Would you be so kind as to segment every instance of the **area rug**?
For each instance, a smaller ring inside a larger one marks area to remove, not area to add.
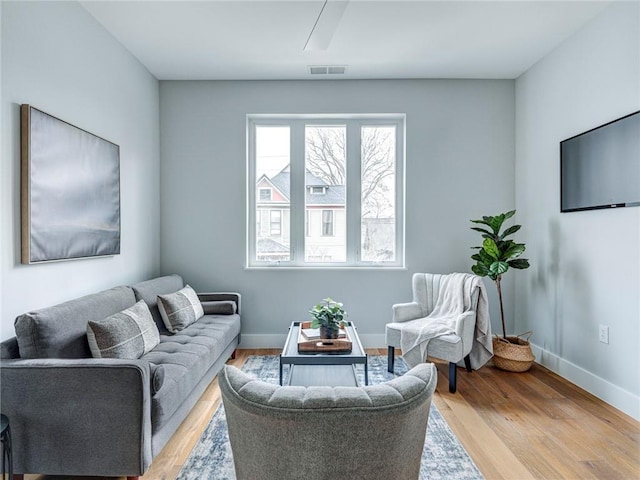
[[[432,403],[428,423],[426,439],[422,457],[420,480],[477,480],[483,477],[434,404]],[[177,480],[235,480],[232,451],[229,442],[226,421],[222,404],[214,414],[209,424],[178,475]],[[279,380],[279,363],[278,356],[249,356],[242,370],[262,380],[277,384]],[[370,384],[375,384],[384,382],[393,378],[394,374],[387,373],[387,361],[385,356],[369,356],[368,360]],[[406,365],[400,357],[395,364],[395,375],[403,375],[407,370]],[[364,384],[364,371],[362,366],[357,366],[360,384]],[[288,369],[285,365],[284,374],[286,382]]]

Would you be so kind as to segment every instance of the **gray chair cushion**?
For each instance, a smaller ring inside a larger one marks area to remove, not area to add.
[[[429,356],[453,362],[457,362],[464,357],[462,338],[454,334],[448,334],[430,340],[428,348],[428,354]],[[400,344],[402,323],[390,323],[386,325],[386,341],[387,345],[397,348],[401,348],[401,342]]]
[[[86,336],[87,322],[100,320],[119,312],[134,305],[136,301],[133,292],[130,287],[120,286],[108,290],[78,298],[58,305],[23,314],[15,319],[15,329],[21,358],[90,358],[91,354]]]
[[[154,432],[162,427],[216,361],[225,349],[240,332],[240,315],[226,315],[222,316],[206,315],[196,322],[183,330],[173,335],[161,335],[160,344],[153,350],[141,358],[164,369],[164,380],[162,385],[152,397],[152,425]]]
[[[159,311],[157,304],[157,299],[158,295],[172,293],[182,289],[184,285],[183,280],[179,275],[175,274],[156,278],[138,283],[132,286],[136,301],[144,300],[148,305],[153,318],[160,332],[167,331]]]
[[[113,358],[136,359],[149,352],[159,344],[160,339],[157,327],[145,302],[141,300],[131,307],[101,320],[89,321],[87,325],[87,334],[90,350],[94,358]]]

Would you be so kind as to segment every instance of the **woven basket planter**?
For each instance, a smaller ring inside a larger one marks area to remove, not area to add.
[[[494,353],[493,362],[495,366],[503,370],[514,372],[524,372],[529,370],[535,359],[530,346],[528,339],[532,332],[528,332],[521,335],[528,335],[526,340],[517,336],[506,336],[507,340],[497,335],[493,337],[493,347]]]

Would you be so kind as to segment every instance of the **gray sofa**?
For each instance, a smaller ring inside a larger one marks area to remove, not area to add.
[[[224,366],[218,380],[224,404],[237,480],[327,480],[418,480],[431,401],[437,382],[436,367],[431,363],[419,365],[402,376],[382,384],[362,387],[314,387],[280,386],[260,381],[231,366]]]
[[[121,476],[136,477],[144,473],[190,411],[198,399],[234,351],[240,340],[240,295],[235,293],[216,293],[198,294],[206,315],[176,334],[170,334],[165,328],[157,306],[157,295],[175,292],[184,286],[181,276],[171,275],[150,280],[131,286],[121,286],[19,316],[16,320],[16,336],[1,343],[1,410],[10,419],[13,439],[14,472],[60,475]],[[138,360],[92,359],[86,333],[88,320],[100,320],[134,305],[138,300],[145,300],[160,331],[160,344]]]

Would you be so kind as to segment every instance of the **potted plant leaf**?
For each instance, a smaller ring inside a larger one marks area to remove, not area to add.
[[[520,230],[521,225],[512,225],[501,232],[504,222],[514,216],[517,211],[514,210],[494,216],[484,216],[479,220],[470,220],[476,224],[487,226],[470,228],[481,233],[484,240],[481,247],[472,247],[478,251],[470,257],[477,262],[471,268],[474,273],[482,277],[488,276],[496,285],[499,299],[502,328],[502,338],[496,335],[493,339],[494,357],[494,365],[501,369],[520,372],[528,370],[535,359],[528,340],[516,336],[507,336],[506,330],[501,283],[502,277],[510,268],[519,269],[527,269],[530,265],[528,259],[519,258],[526,249],[525,245],[506,238]]]
[[[320,328],[320,339],[333,339],[338,338],[340,327],[346,327],[347,323],[345,320],[347,314],[343,308],[343,304],[339,302],[335,302],[330,298],[326,298],[312,308],[309,312],[312,316],[311,328]]]

